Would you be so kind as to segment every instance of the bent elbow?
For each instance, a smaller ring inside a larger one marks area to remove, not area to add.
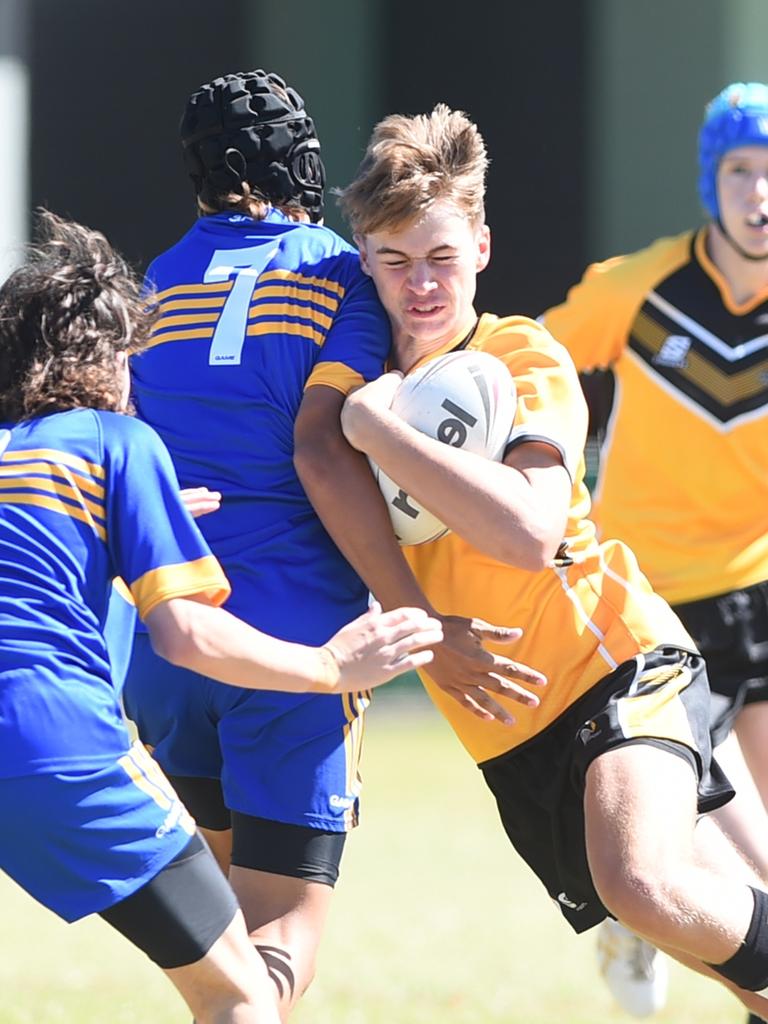
[[[521,567],[530,572],[535,573],[543,571],[551,564],[552,559],[546,556],[545,550],[541,548],[537,550],[532,550],[527,553],[526,562],[527,563]]]
[[[531,563],[531,571],[539,572],[549,568],[557,557],[563,543],[563,532],[559,530],[555,532],[550,531],[536,536],[532,540],[529,552]]]
[[[156,654],[172,664],[181,667],[186,667],[190,657],[190,647],[188,639],[184,633],[178,633],[174,631],[164,631],[160,634],[152,633],[150,637],[153,650]]]
[[[322,446],[312,442],[295,440],[293,462],[296,473],[303,486],[310,484],[322,478],[324,466],[327,473],[327,466],[332,464],[330,453]]]
[[[522,544],[519,538],[502,538],[498,549],[493,552],[495,558],[529,572],[538,573],[549,567],[556,556],[560,546],[561,539],[554,540],[549,534],[529,532]]]
[[[544,545],[531,544],[526,549],[522,557],[518,557],[516,565],[521,568],[529,572],[536,573],[540,572],[547,568],[551,563],[554,553],[550,553],[550,548]]]
[[[173,599],[158,606],[148,617],[146,622],[152,647],[155,653],[167,661],[179,667],[191,667],[197,648],[194,626],[194,609],[191,602],[181,599]]]

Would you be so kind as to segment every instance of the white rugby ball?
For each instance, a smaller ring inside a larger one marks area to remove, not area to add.
[[[504,363],[490,353],[470,351],[450,352],[431,361],[405,377],[396,394],[391,409],[411,426],[437,440],[495,461],[501,461],[515,418],[516,392],[512,376]],[[434,540],[449,532],[443,522],[413,499],[393,480],[371,462],[378,485],[386,501],[395,534],[401,545],[415,545]]]

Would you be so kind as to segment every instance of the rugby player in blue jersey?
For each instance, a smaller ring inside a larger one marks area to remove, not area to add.
[[[128,414],[128,356],[146,343],[152,323],[137,282],[101,234],[44,214],[47,239],[0,289],[0,820],[0,867],[41,903],[69,921],[97,912],[167,972],[200,1024],[277,1024],[279,1016],[264,960],[254,951],[233,893],[176,793],[140,744],[130,744],[103,632],[111,581],[118,574],[127,583],[156,650],[176,664],[236,686],[213,685],[234,695],[265,686],[297,692],[344,693],[377,683],[432,656],[426,648],[441,640],[440,624],[416,610],[366,614],[319,646],[308,647],[265,636],[219,607],[229,594],[229,583],[181,501],[171,459],[153,429]]]
[[[325,177],[315,129],[299,95],[275,75],[259,71],[217,78],[191,95],[180,126],[184,153],[197,201],[199,219],[177,244],[154,260],[147,273],[160,313],[147,350],[133,360],[134,396],[140,416],[156,428],[169,448],[183,487],[212,487],[222,494],[221,510],[198,521],[233,586],[227,608],[258,628],[290,641],[321,644],[343,623],[366,608],[370,579],[377,579],[376,596],[386,608],[394,592],[422,597],[394,539],[385,508],[366,461],[344,441],[338,418],[346,393],[381,374],[390,346],[390,326],[354,248],[321,224]],[[316,951],[338,873],[346,832],[357,823],[360,782],[358,766],[367,693],[338,697],[222,691],[201,677],[170,668],[153,654],[146,638],[139,633],[126,684],[126,709],[208,836],[240,900],[252,938],[264,957],[285,1015],[312,978]],[[450,650],[435,652],[436,680],[480,715],[506,714],[493,699],[493,691],[517,692],[511,679],[539,676],[482,648],[483,636],[516,637],[519,633],[453,617],[442,623]],[[316,512],[299,480],[311,480]],[[354,523],[345,511],[355,505]]]

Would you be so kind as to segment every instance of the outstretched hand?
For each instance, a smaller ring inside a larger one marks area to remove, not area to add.
[[[539,697],[525,687],[546,685],[546,677],[541,673],[525,665],[489,651],[483,645],[483,640],[498,643],[512,643],[522,635],[522,629],[494,626],[481,619],[456,616],[440,616],[445,640],[435,651],[435,657],[429,668],[429,675],[438,686],[462,706],[482,719],[490,721],[496,720],[509,725],[514,724],[516,718],[491,695],[498,694],[529,707],[539,706]]]
[[[431,648],[443,641],[443,632],[440,622],[419,608],[399,608],[382,614],[379,604],[374,604],[369,611],[338,631],[322,649],[329,675],[329,692],[346,692],[369,689],[379,685],[398,675],[429,663],[433,660],[434,654]]]

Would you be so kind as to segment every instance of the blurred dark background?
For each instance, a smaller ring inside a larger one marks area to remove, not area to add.
[[[757,0],[552,0],[545,4],[408,0],[293,0],[292,4],[275,0],[136,0],[120,6],[98,0],[0,0],[0,120],[6,124],[4,170],[0,172],[0,245],[10,254],[29,229],[29,210],[40,204],[103,230],[139,269],[183,232],[194,216],[193,196],[178,153],[177,125],[187,95],[203,82],[222,73],[259,67],[279,72],[302,94],[320,132],[330,185],[342,185],[353,175],[372,125],[387,112],[424,112],[440,100],[467,111],[483,131],[491,157],[487,211],[494,239],[494,259],[480,280],[479,306],[499,313],[522,312],[534,315],[563,295],[587,262],[644,244],[659,234],[680,231],[700,218],[695,190],[695,137],[705,102],[731,79],[768,79],[768,3]],[[345,233],[331,198],[325,220]]]

